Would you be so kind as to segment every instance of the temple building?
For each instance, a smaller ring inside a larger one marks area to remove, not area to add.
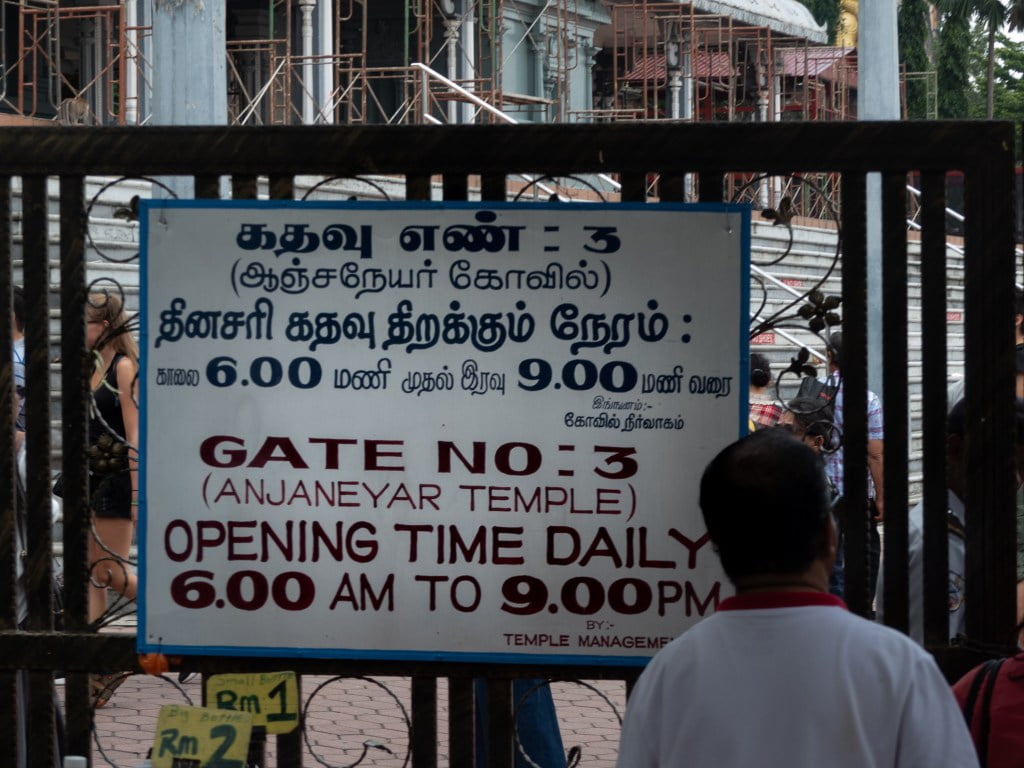
[[[162,68],[184,66],[168,49],[190,41],[188,32],[175,31],[174,43],[161,45],[160,26],[168,14],[201,19],[203,34],[212,34],[211,43],[191,47],[186,65],[206,89],[223,88],[227,123],[243,125],[298,124],[385,124],[655,120],[711,121],[846,120],[856,116],[856,60],[853,46],[834,47],[805,6],[795,0],[693,0],[689,3],[630,0],[133,0],[90,3],[67,0],[2,0],[2,81],[0,85],[0,124],[43,122],[96,125],[144,125],[154,122],[154,105],[161,101]]]

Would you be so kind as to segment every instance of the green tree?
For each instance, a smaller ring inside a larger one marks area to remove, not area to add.
[[[994,116],[1001,120],[1024,121],[1024,81],[1021,76],[1024,71],[1024,42],[1010,40],[1006,35],[998,34],[994,70]]]
[[[939,0],[937,6],[946,16],[946,23],[955,19],[966,21],[976,17],[983,26],[986,40],[985,47],[986,52],[984,80],[985,84],[985,117],[991,119],[994,114],[994,102],[996,43],[997,36],[1004,25],[1009,25],[1010,29],[1024,29],[1024,0],[947,0]]]
[[[1024,69],[1024,42],[1011,40],[1005,34],[998,34],[995,50],[993,100],[994,104],[993,115],[995,119],[1012,121],[1018,124],[1024,120],[1024,79],[1020,76]],[[1019,163],[1021,156],[1021,136],[1019,131],[1015,131],[1016,146],[1015,152]]]
[[[928,20],[929,6],[925,0],[903,0],[898,9],[898,38],[900,63],[905,73],[921,73],[932,69],[928,54],[929,32]],[[920,119],[928,117],[926,88],[925,83],[920,80],[911,80],[906,83],[906,103],[907,117],[911,119]]]
[[[825,25],[829,41],[834,42],[840,14],[839,0],[803,0],[803,4],[810,10],[816,22]]]
[[[939,46],[936,66],[939,100],[939,117],[944,119],[955,118],[965,118],[969,116],[969,96],[971,89],[970,73],[971,55],[971,32],[969,15],[945,12],[939,34]]]

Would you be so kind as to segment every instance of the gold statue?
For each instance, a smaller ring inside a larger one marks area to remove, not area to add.
[[[858,23],[858,0],[839,0],[840,10],[840,17],[836,33],[836,45],[842,47],[856,47],[857,43]]]

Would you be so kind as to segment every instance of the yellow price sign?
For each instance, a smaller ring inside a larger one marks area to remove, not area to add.
[[[253,726],[264,726],[267,733],[276,734],[288,733],[296,728],[299,722],[298,686],[294,671],[284,672],[224,674],[212,675],[206,679],[206,700],[209,706],[222,710],[245,712],[252,716]]]
[[[195,765],[199,768],[245,768],[252,728],[252,717],[247,713],[174,705],[166,705],[161,708],[157,722],[151,760],[154,768],[173,768],[174,763]]]

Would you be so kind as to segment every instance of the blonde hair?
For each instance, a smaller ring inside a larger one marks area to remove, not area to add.
[[[115,294],[104,291],[88,294],[86,314],[89,321],[106,321],[108,325],[96,342],[94,349],[109,347],[117,353],[127,356],[137,365],[139,361],[139,347],[131,333],[121,299]]]

